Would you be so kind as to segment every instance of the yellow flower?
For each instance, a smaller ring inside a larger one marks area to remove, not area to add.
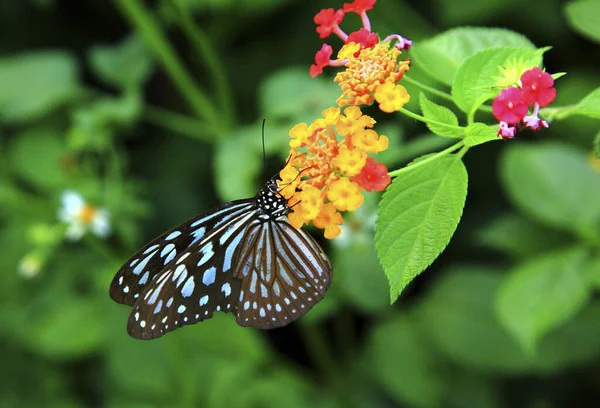
[[[290,130],[289,135],[292,139],[289,143],[290,147],[296,148],[304,144],[306,140],[310,134],[310,132],[306,123],[301,123],[296,125]]]
[[[326,197],[331,201],[336,208],[341,211],[355,211],[361,206],[364,201],[364,197],[361,193],[361,187],[358,183],[353,182],[346,178],[341,178],[341,179],[331,184]]]
[[[314,224],[317,228],[324,229],[324,236],[328,239],[332,239],[340,235],[341,231],[339,225],[343,224],[343,219],[340,213],[336,209],[334,205],[330,203],[324,205],[319,214],[313,221]]]
[[[339,150],[339,152],[335,160],[335,164],[337,169],[344,174],[349,177],[353,176],[358,174],[364,166],[366,162],[367,157],[367,153],[360,149],[353,149],[349,148],[345,145],[342,145]]]
[[[379,104],[379,108],[384,112],[391,113],[399,110],[410,100],[410,96],[407,91],[406,88],[401,85],[396,85],[391,82],[386,82],[386,83],[378,87],[374,94],[375,99]]]
[[[337,57],[340,60],[348,58],[349,59],[354,59],[354,54],[360,51],[361,47],[361,45],[357,43],[351,42],[349,42],[342,47],[338,53]]]
[[[357,148],[361,149],[368,153],[372,153],[375,154],[388,149],[389,141],[387,137],[383,135],[378,135],[374,130],[370,129],[366,129],[355,134],[352,140],[353,145]]]
[[[379,43],[373,48],[365,48],[360,51],[358,57],[350,59],[346,64],[346,70],[338,73],[333,81],[340,83],[339,84],[343,94],[336,101],[339,107],[346,105],[359,105],[363,104],[368,105],[373,102],[374,95],[378,88],[388,82],[394,84],[400,80],[405,72],[409,69],[409,60],[397,61],[402,52],[388,43]],[[350,53],[348,48],[343,55]]]

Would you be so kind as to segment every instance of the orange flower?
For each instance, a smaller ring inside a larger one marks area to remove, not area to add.
[[[407,92],[406,88],[401,85],[396,85],[391,82],[387,82],[375,89],[374,96],[375,100],[379,103],[379,107],[383,112],[390,113],[400,110],[410,100],[410,96]]]
[[[349,56],[346,65],[346,70],[338,73],[333,81],[340,83],[342,94],[336,101],[339,106],[369,104],[373,102],[375,93],[380,86],[390,83],[386,87],[392,86],[401,79],[405,71],[409,69],[409,60],[397,61],[402,52],[388,43],[381,43],[372,48],[362,49],[357,57]],[[350,51],[345,48],[351,46],[350,50],[356,49],[354,43],[350,43],[341,48],[339,55],[348,56]],[[396,90],[396,99],[400,100],[400,90]]]
[[[291,150],[289,162],[280,173],[280,192],[288,201],[288,205],[292,210],[288,216],[291,224],[298,228],[312,221],[315,226],[324,229],[326,238],[333,238],[339,235],[343,220],[339,211],[354,211],[362,205],[364,199],[361,192],[362,184],[353,180],[371,180],[364,175],[367,164],[371,167],[376,163],[378,171],[387,170],[383,164],[377,163],[369,155],[385,150],[388,144],[387,137],[378,135],[372,128],[375,123],[374,119],[367,115],[363,115],[358,106],[349,106],[342,113],[339,107],[331,107],[322,112],[323,116],[310,124],[302,123],[295,126],[290,132],[290,142]],[[382,189],[390,183],[378,178],[377,187]],[[365,186],[371,189],[371,181],[365,181]]]

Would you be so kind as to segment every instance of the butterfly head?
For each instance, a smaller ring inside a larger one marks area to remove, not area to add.
[[[264,187],[261,190],[256,197],[257,204],[261,215],[265,215],[271,218],[276,218],[285,215],[289,212],[287,201],[278,191],[279,187],[277,183],[277,175],[268,180]]]

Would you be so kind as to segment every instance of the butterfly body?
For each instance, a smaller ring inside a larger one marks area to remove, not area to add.
[[[212,317],[215,311],[232,312],[240,325],[266,329],[284,326],[302,316],[323,297],[331,281],[331,264],[324,252],[312,237],[302,230],[294,228],[286,218],[290,210],[285,199],[278,193],[276,180],[272,178],[254,198],[230,202],[185,222],[151,241],[122,266],[111,283],[110,296],[116,302],[133,306],[128,323],[128,332],[133,338],[148,339],[155,338],[184,325],[193,324]]]

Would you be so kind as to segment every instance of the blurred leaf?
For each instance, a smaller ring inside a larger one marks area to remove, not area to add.
[[[137,36],[131,35],[115,46],[97,45],[91,48],[88,56],[91,67],[96,75],[106,83],[120,89],[132,89],[139,88],[146,80],[152,72],[153,68],[153,63],[151,58],[143,43]]]
[[[192,11],[196,12],[207,11],[215,11],[246,12],[253,12],[264,13],[270,9],[275,8],[288,0],[165,0],[171,2],[172,1],[180,7],[188,8]],[[167,10],[168,6],[163,8]]]
[[[467,172],[459,157],[445,157],[408,171],[395,178],[384,194],[380,206],[376,223],[376,243],[378,254],[390,283],[390,296],[392,303],[396,300],[403,288],[434,261],[447,245],[456,229],[462,213],[467,191]]]
[[[137,402],[141,403],[138,396],[144,396],[148,403],[152,401],[168,400],[168,396],[172,395],[175,378],[172,370],[176,369],[170,359],[166,351],[167,346],[163,340],[158,340],[145,342],[132,339],[126,334],[126,324],[127,314],[124,309],[121,313],[116,313],[113,321],[117,322],[117,316],[121,319],[120,325],[112,324],[110,340],[107,347],[106,364],[106,372],[108,383],[107,390],[113,400],[119,395],[128,395],[137,396]],[[112,304],[110,308],[115,313],[119,307]]]
[[[522,345],[527,352],[533,353],[538,342],[547,333],[569,320],[580,311],[590,297],[586,285],[586,278],[582,269],[587,255],[583,249],[575,248],[540,256],[518,266],[505,278],[498,291],[496,302],[498,316],[502,322]]]
[[[74,97],[79,90],[78,79],[78,67],[77,62],[71,54],[63,51],[38,51],[11,57],[0,58],[0,119],[6,122],[22,122],[36,119],[53,111],[61,105]]]
[[[10,157],[13,170],[20,176],[37,187],[49,191],[61,188],[66,185],[66,176],[64,172],[62,159],[65,155],[63,144],[59,134],[56,130],[48,128],[32,128],[19,133],[14,139],[10,147]]]
[[[503,183],[513,202],[531,216],[551,225],[591,237],[596,236],[600,218],[600,174],[591,167],[585,154],[577,149],[567,145],[549,143],[544,145],[529,146],[521,145],[513,145],[506,151],[502,160],[501,173]]]
[[[98,305],[90,299],[77,298],[63,299],[32,322],[28,328],[28,340],[37,352],[52,358],[71,358],[81,356],[98,350],[104,340],[105,330],[101,320]]]
[[[473,266],[465,265],[453,267],[443,273],[415,311],[415,319],[439,349],[455,362],[479,370],[502,373],[519,373],[525,371],[529,364],[518,344],[500,324],[494,314],[493,301],[496,292],[501,282],[501,277],[495,269],[485,266]]]
[[[508,213],[491,220],[479,230],[478,237],[482,244],[505,252],[510,255],[518,257],[527,257],[555,249],[563,245],[563,247],[572,242],[573,237],[568,234],[547,227],[515,213]]]
[[[450,109],[432,102],[422,93],[420,95],[420,104],[423,116],[427,119],[453,126],[458,126],[458,120],[455,114]],[[460,129],[456,129],[440,124],[426,122],[427,127],[435,134],[442,136],[459,138],[463,137],[464,131]]]
[[[465,130],[465,135],[464,142],[466,146],[474,146],[485,143],[491,141],[498,141],[503,139],[498,136],[498,127],[493,125],[487,125],[483,123],[471,123]]]
[[[600,132],[598,132],[595,137],[594,139],[594,143],[593,148],[594,146],[594,152],[596,159],[600,160]]]
[[[470,24],[473,20],[480,21],[487,18],[498,17],[498,15],[509,16],[511,12],[522,12],[523,4],[523,0],[489,0],[483,1],[461,0],[436,0],[433,5],[438,11],[439,17],[444,21],[446,25],[465,24]]]
[[[581,115],[596,119],[600,119],[600,88],[596,88],[595,90],[591,92],[587,95],[573,107],[563,108],[559,113],[556,118],[559,119],[564,119],[570,116],[575,115]]]
[[[452,96],[457,106],[466,113],[469,113],[488,99],[494,96],[499,90],[495,88],[496,78],[501,74],[499,67],[504,66],[513,59],[529,61],[530,67],[541,65],[543,49],[508,47],[501,47],[499,48],[490,48],[480,51],[466,59],[457,69],[452,88]]]
[[[368,312],[376,312],[388,307],[388,289],[384,273],[378,259],[372,232],[360,231],[351,233],[349,244],[342,249],[332,252],[332,261],[336,278],[341,281],[341,287],[351,305]]]
[[[216,180],[216,187],[219,197],[224,201],[252,197],[257,193],[256,181],[263,170],[263,161],[261,148],[258,144],[260,132],[260,128],[255,125],[239,128],[229,137],[218,142],[214,164]]]
[[[371,335],[367,345],[367,361],[370,365],[370,373],[394,399],[411,407],[439,407],[446,392],[445,374],[441,363],[425,342],[418,329],[411,319],[405,316],[377,325]]]
[[[336,99],[341,93],[339,86],[331,81],[320,77],[316,78],[311,78],[308,72],[308,68],[303,69],[297,68],[291,68],[274,73],[261,85],[260,96],[261,113],[272,120],[287,120],[295,123],[303,121],[312,121],[320,115],[322,110],[334,105]]]
[[[579,0],[575,1],[572,1],[564,6],[564,11],[568,23],[574,30],[593,41],[600,43],[600,3],[596,0]]]
[[[68,133],[68,147],[77,151],[88,149],[102,151],[109,149],[113,144],[112,138],[115,128],[131,125],[139,118],[142,108],[141,96],[136,92],[127,92],[120,98],[104,97],[93,102],[87,105],[74,110],[72,117],[73,124]]]
[[[535,366],[539,372],[551,374],[564,371],[568,368],[588,364],[592,361],[597,360],[600,355],[600,326],[598,322],[600,318],[600,303],[596,301],[576,315],[562,327],[547,335],[538,347],[538,355]]]
[[[468,57],[480,51],[488,48],[508,46],[517,47],[534,48],[533,44],[524,36],[506,29],[475,27],[461,27],[449,30],[427,40],[416,43],[410,52],[416,63],[430,75],[448,86],[452,85],[458,68]]]
[[[596,257],[591,259],[589,264],[587,266],[588,273],[587,275],[588,281],[592,289],[596,289],[596,290],[600,289],[600,257]]]

